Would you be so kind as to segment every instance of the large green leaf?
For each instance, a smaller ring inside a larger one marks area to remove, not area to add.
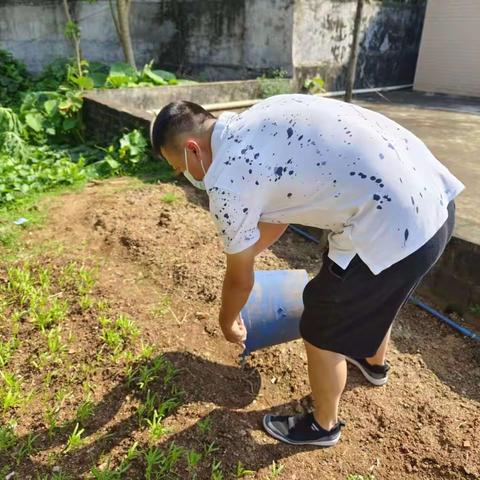
[[[36,132],[41,132],[43,127],[44,117],[39,113],[34,112],[36,113],[29,113],[26,115],[25,120],[27,124],[31,128]]]
[[[136,78],[138,72],[130,65],[125,63],[119,62],[111,65],[109,75],[109,77],[129,77],[132,79]]]
[[[165,81],[176,80],[176,78],[175,74],[172,73],[164,70],[158,69],[151,71],[158,76],[159,76],[165,80]]]
[[[120,163],[111,157],[109,156],[108,155],[105,159],[106,163],[114,170],[118,169],[120,167]]]
[[[58,110],[58,106],[59,104],[58,100],[52,99],[51,100],[47,100],[44,104],[44,108],[48,116],[52,116]]]
[[[93,89],[94,87],[94,80],[91,78],[87,76],[81,76],[76,79],[76,82],[80,88],[87,90]]]
[[[76,118],[65,118],[65,120],[63,122],[63,129],[68,131],[74,128],[78,125],[78,119]]]
[[[93,82],[95,88],[99,88],[104,86],[109,75],[101,72],[93,72],[89,74],[89,75]]]
[[[114,77],[109,76],[106,81],[106,84],[114,88],[118,88],[129,84],[130,78],[125,76],[112,76]]]
[[[157,85],[166,85],[167,81],[159,75],[153,71],[152,72],[149,68],[145,67],[143,71],[144,76],[148,77],[151,80]]]

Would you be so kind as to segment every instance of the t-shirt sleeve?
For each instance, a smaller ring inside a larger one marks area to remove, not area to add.
[[[223,241],[225,253],[230,254],[238,253],[255,244],[260,237],[260,232],[258,226],[261,212],[260,208],[244,197],[233,192],[215,187],[208,192],[209,198],[209,209],[217,228],[219,234]]]

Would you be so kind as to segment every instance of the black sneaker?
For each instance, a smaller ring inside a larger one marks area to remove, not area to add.
[[[340,438],[341,434],[341,429],[345,424],[340,421],[329,431],[325,430],[316,422],[312,413],[287,416],[264,415],[263,419],[263,425],[266,431],[273,437],[288,444],[301,445],[312,445],[324,447],[334,446]]]
[[[386,384],[388,379],[388,372],[390,368],[388,362],[383,365],[371,365],[364,359],[348,357],[347,355],[346,360],[352,364],[358,367],[364,376],[368,381],[374,385],[379,386]]]

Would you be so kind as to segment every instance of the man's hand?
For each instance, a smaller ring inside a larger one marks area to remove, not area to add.
[[[247,301],[254,284],[254,261],[255,255],[270,245],[284,232],[288,225],[268,224],[259,223],[259,228],[261,235],[257,243],[238,253],[234,254],[227,254],[227,267],[222,289],[222,303],[219,315],[219,322],[223,333],[227,341],[243,345],[246,339],[247,332],[239,313]]]
[[[240,314],[235,321],[230,325],[225,325],[221,324],[221,328],[225,338],[229,342],[238,344],[245,348],[245,343],[247,336],[247,331]]]

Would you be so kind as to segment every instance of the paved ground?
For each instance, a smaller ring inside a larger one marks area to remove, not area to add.
[[[480,245],[480,98],[458,97],[427,94],[410,91],[398,91],[379,94],[358,95],[354,102],[377,111],[388,116],[413,132],[424,141],[441,162],[445,164],[466,186],[465,190],[457,199],[457,219],[456,236]]]

